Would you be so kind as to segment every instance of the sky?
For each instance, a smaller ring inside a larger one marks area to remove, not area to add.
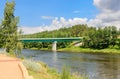
[[[24,33],[25,34],[30,34],[45,31],[49,31],[66,27],[70,27],[74,25],[81,24],[88,24],[88,26],[100,27],[104,26],[113,25],[118,27],[119,29],[120,25],[120,0],[14,0],[16,4],[15,9],[15,16],[19,16],[20,17],[20,21],[18,25],[22,30]],[[6,0],[2,0],[0,0],[0,21],[2,21]],[[7,0],[8,1],[13,1],[11,0]]]

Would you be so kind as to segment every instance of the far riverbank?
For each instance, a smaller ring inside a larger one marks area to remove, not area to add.
[[[92,49],[88,48],[74,47],[68,47],[66,48],[58,49],[59,52],[63,51],[66,52],[72,52],[85,53],[95,53],[95,54],[99,53],[112,54],[120,54],[120,50],[118,49],[113,48],[99,49]]]
[[[85,48],[77,47],[71,46],[73,47],[69,47],[57,49],[58,52],[67,52],[80,53],[88,53],[99,54],[97,53],[102,54],[104,54],[102,53],[107,54],[120,54],[120,49],[114,48],[98,49]],[[39,48],[30,48],[31,50],[35,50],[48,51],[53,51],[51,49],[45,48],[37,49]]]

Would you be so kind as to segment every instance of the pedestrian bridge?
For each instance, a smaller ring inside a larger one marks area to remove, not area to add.
[[[80,41],[84,38],[82,37],[71,37],[69,38],[23,38],[19,39],[19,41],[26,42],[53,42],[52,49],[54,51],[56,51],[57,45],[56,46],[57,42],[65,42],[76,41]]]

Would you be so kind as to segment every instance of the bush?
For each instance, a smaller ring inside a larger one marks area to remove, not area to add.
[[[24,60],[23,63],[28,70],[31,70],[35,72],[40,72],[41,68],[40,64],[30,60]]]
[[[61,79],[70,79],[70,75],[71,76],[69,68],[65,67],[64,66],[61,74]]]
[[[86,76],[82,76],[78,74],[80,73],[75,73],[71,74],[70,71],[69,67],[63,67],[63,69],[61,75],[61,79],[88,79],[90,78]]]

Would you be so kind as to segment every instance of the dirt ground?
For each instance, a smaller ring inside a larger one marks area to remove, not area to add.
[[[33,79],[33,77],[28,75],[28,73],[25,67],[22,63],[21,60],[20,60],[16,58],[5,56],[7,55],[0,54],[0,79]]]

